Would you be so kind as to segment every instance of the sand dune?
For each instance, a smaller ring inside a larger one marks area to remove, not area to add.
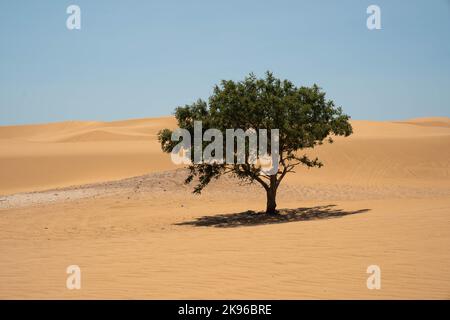
[[[424,126],[439,127],[450,127],[450,119],[446,117],[432,117],[428,118],[416,118],[408,120],[401,122],[397,122],[399,123],[412,124]]]
[[[254,213],[264,208],[264,194],[258,186],[239,186],[231,177],[217,180],[200,196],[191,195],[191,187],[181,184],[186,171],[171,164],[169,156],[161,152],[156,137],[157,131],[165,127],[175,128],[175,120],[171,117],[108,122],[69,122],[39,125],[0,127],[0,269],[0,298],[376,298],[450,298],[450,118],[426,118],[391,122],[353,121],[354,135],[308,152],[321,158],[325,166],[320,169],[299,169],[296,174],[287,177],[279,192],[278,205],[283,209],[283,218],[276,220],[264,220]],[[65,289],[65,267],[75,263],[82,268],[82,290],[72,291]],[[382,290],[368,290],[366,268],[373,263],[382,268]]]
[[[0,194],[9,194],[18,192],[43,190],[51,188],[119,179],[151,172],[174,168],[169,157],[161,152],[155,134],[162,128],[175,126],[175,120],[171,117],[164,118],[145,119],[111,122],[69,122],[39,125],[0,127]]]
[[[155,134],[164,127],[174,128],[177,122],[171,117],[110,122],[69,122],[39,125],[0,127],[0,194],[42,190],[58,187],[112,180],[175,168],[167,155],[162,153]],[[422,120],[430,125],[419,127],[411,123],[358,121],[352,121],[355,134],[346,140],[338,138],[335,144],[321,147],[309,154],[319,154],[326,165],[323,169],[310,172],[302,178],[313,181],[317,179],[340,179],[357,183],[388,183],[419,184],[436,183],[448,185],[450,151],[448,147],[450,139],[449,128],[431,124],[437,119],[432,118]],[[445,123],[445,118],[438,118],[440,123]]]

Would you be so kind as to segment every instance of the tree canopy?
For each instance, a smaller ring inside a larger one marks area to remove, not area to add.
[[[267,205],[266,212],[270,214],[276,213],[276,192],[285,175],[294,171],[295,166],[302,165],[310,167],[322,167],[322,162],[317,158],[312,159],[300,151],[305,149],[312,148],[325,142],[333,143],[333,136],[349,136],[352,132],[352,128],[349,122],[349,116],[343,113],[341,107],[336,107],[332,100],[327,100],[324,92],[315,84],[310,87],[296,87],[290,80],[282,80],[275,78],[271,72],[267,72],[264,78],[258,78],[252,73],[242,81],[223,80],[214,89],[207,102],[200,99],[193,104],[175,108],[175,115],[179,128],[189,130],[193,140],[194,130],[194,121],[202,121],[202,132],[212,128],[220,130],[225,135],[226,129],[253,129],[257,131],[261,129],[279,129],[279,147],[278,170],[269,176],[263,173],[260,165],[247,161],[241,164],[233,163],[192,163],[188,165],[189,173],[185,182],[190,184],[197,176],[198,182],[194,188],[194,193],[200,193],[209,183],[213,179],[228,173],[248,182],[257,182],[267,191]],[[158,136],[163,152],[171,153],[179,141],[172,141],[172,130],[164,129],[159,132]],[[208,142],[203,141],[202,148],[207,146]],[[270,138],[267,150],[270,155]],[[250,154],[246,143],[246,155]],[[190,152],[192,158],[194,152]]]

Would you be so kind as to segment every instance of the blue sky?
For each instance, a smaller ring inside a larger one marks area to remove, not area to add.
[[[251,1],[242,0],[141,1],[59,0],[49,1],[0,0],[0,125],[50,122],[68,120],[110,120],[168,115],[178,106],[191,103],[199,98],[206,99],[212,91],[212,87],[222,79],[240,80],[251,71],[260,76],[270,69],[277,77],[290,79],[298,85],[319,84],[334,101],[355,119],[389,120],[428,116],[450,116],[450,1],[363,0]],[[381,30],[369,31],[366,26],[366,9],[372,3],[381,7]],[[81,30],[67,30],[66,25],[66,9],[72,3],[81,7]]]

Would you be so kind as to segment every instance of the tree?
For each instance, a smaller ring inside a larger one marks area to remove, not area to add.
[[[271,72],[267,72],[265,78],[259,79],[252,73],[242,81],[221,81],[220,85],[215,86],[212,94],[207,102],[200,99],[195,103],[176,108],[175,115],[179,127],[188,130],[192,136],[194,128],[194,121],[202,121],[203,127],[202,132],[210,128],[216,128],[225,134],[225,130],[230,128],[251,129],[279,129],[279,147],[278,170],[270,175],[265,175],[262,171],[261,166],[247,161],[243,164],[217,163],[193,163],[188,164],[189,174],[184,183],[191,183],[196,176],[199,181],[192,192],[199,193],[207,186],[212,179],[216,179],[225,174],[231,174],[241,180],[252,183],[257,181],[266,191],[267,199],[266,214],[276,214],[276,200],[277,190],[286,174],[294,172],[294,168],[299,165],[304,165],[310,168],[323,166],[318,158],[311,159],[305,154],[301,154],[301,150],[314,147],[325,142],[333,143],[332,136],[349,136],[352,132],[352,128],[349,122],[349,116],[342,113],[342,108],[335,106],[334,102],[325,98],[325,93],[315,84],[311,87],[296,87],[292,82],[275,78]],[[163,129],[157,134],[163,151],[170,153],[178,142],[171,139],[172,131],[168,129]],[[248,143],[246,142],[246,156],[249,156]],[[202,147],[206,147],[207,143],[203,142]]]

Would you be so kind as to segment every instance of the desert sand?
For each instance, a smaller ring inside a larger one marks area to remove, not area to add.
[[[92,298],[210,299],[214,298],[281,299],[337,298],[342,299],[450,298],[450,118],[425,118],[387,122],[353,120],[354,134],[348,138],[337,138],[334,144],[321,146],[307,153],[317,154],[324,164],[322,169],[300,169],[285,179],[278,193],[278,208],[282,209],[282,218],[266,218],[256,213],[265,208],[265,193],[258,185],[239,185],[231,177],[215,181],[199,196],[191,194],[192,186],[183,185],[185,170],[172,164],[169,155],[161,153],[156,137],[157,131],[165,127],[174,128],[177,122],[171,117],[109,122],[66,122],[49,124],[0,127],[0,298],[60,298],[67,299]],[[74,264],[81,267],[81,290],[66,289],[66,267]],[[381,290],[369,290],[366,285],[368,265],[378,265],[381,269]]]

